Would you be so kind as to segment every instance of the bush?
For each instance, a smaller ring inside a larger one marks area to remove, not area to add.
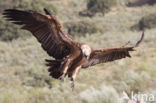
[[[85,13],[88,13],[88,15],[92,16],[97,13],[101,13],[104,14],[108,12],[112,6],[117,5],[117,0],[89,0],[87,6],[87,11],[85,10],[81,12],[80,11],[80,15],[85,15]]]
[[[2,2],[1,0],[0,9],[0,25],[1,23],[0,32],[0,40],[7,41],[9,41],[15,39],[19,37],[22,37],[31,36],[26,33],[28,32],[22,31],[20,30],[19,27],[13,24],[12,24],[4,19],[1,15],[4,9],[15,8],[15,9],[26,10],[32,10],[40,12],[43,12],[43,9],[44,7],[52,11],[54,15],[57,12],[53,5],[47,3],[47,2],[43,0],[37,1],[39,0],[13,0],[9,1],[11,0],[7,0]]]
[[[46,86],[50,88],[52,87],[51,79],[52,80],[50,76],[47,75],[49,74],[41,74],[43,75],[39,74],[34,74],[33,78],[28,79],[22,83],[24,84],[22,85],[33,87],[44,87]]]
[[[127,6],[132,7],[140,6],[147,5],[147,4],[150,5],[154,5],[156,2],[155,0],[135,0],[132,2],[128,2]]]
[[[91,88],[88,89],[80,93],[80,98],[82,102],[83,103],[120,103],[119,96],[115,89],[111,87],[108,87],[104,85],[102,85],[99,89]]]
[[[26,34],[26,31],[20,30],[20,28],[18,26],[11,23],[7,21],[3,18],[1,18],[0,23],[1,24],[0,31],[0,40],[6,41],[10,41],[19,37],[26,37],[31,35],[29,34],[25,35],[23,34]]]
[[[72,22],[66,22],[65,25],[64,23],[65,29],[66,27],[69,34],[74,36],[75,35],[85,36],[86,34],[90,34],[102,31],[102,27],[101,29],[97,24],[96,26],[94,22],[82,20],[82,21],[75,22],[71,21]]]
[[[26,78],[22,81],[22,85],[26,86],[35,87],[45,87],[46,86],[51,88],[52,87],[52,83],[51,82],[52,78],[49,76],[47,72],[43,71],[41,72],[43,73],[37,73],[34,71],[32,70],[34,69],[29,69],[31,70],[20,70],[15,72],[14,74],[17,76],[23,77]]]
[[[132,30],[142,30],[147,29],[156,28],[156,14],[151,14],[149,15],[144,17],[139,21],[140,22],[131,27]]]
[[[48,1],[44,0],[39,0],[41,1],[35,0],[19,0],[21,1],[16,1],[15,6],[14,4],[14,8],[26,10],[33,10],[41,12],[43,12],[43,8],[46,8],[53,12],[53,14],[56,14],[56,9],[53,5],[48,3]]]
[[[1,14],[4,9],[15,8],[13,9],[17,8],[15,9],[29,10],[33,10],[41,12],[43,12],[43,8],[46,8],[50,10],[55,14],[57,11],[55,7],[51,4],[47,3],[49,2],[44,0],[37,1],[39,0],[4,0],[0,1],[0,13],[1,11]]]
[[[123,72],[123,70],[121,69],[119,70],[115,70],[113,74],[113,78],[112,79],[113,85],[115,85],[118,87],[113,86],[119,91],[124,91],[129,95],[131,95],[132,92],[136,94],[136,93],[141,92],[143,92],[147,90],[148,86],[148,85],[150,82],[151,76],[147,73],[143,71],[139,73],[138,73],[135,71],[131,70],[127,70]],[[122,74],[121,72],[122,70]]]

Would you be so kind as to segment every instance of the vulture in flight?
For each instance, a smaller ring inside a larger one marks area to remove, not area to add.
[[[48,10],[44,9],[45,13],[46,14],[42,14],[34,11],[25,11],[13,9],[6,9],[3,13],[4,17],[8,19],[6,20],[12,21],[12,23],[19,25],[21,25],[21,29],[23,29],[31,32],[33,36],[35,36],[38,41],[41,45],[43,49],[47,52],[48,55],[54,58],[55,59],[49,60],[45,59],[46,63],[46,64],[49,68],[48,69],[49,72],[51,77],[58,79],[63,80],[65,76],[67,76],[71,79],[72,83],[71,85],[73,89],[74,87],[74,82],[77,75],[80,71],[81,68],[88,68],[89,66],[93,66],[100,63],[104,63],[128,57],[131,57],[129,53],[130,51],[134,51],[134,47],[135,48],[140,44],[144,37],[144,31],[142,34],[141,39],[137,42],[135,46],[128,46],[127,44],[119,47],[109,48],[102,49],[96,50],[92,48],[86,44],[75,41],[71,39],[67,33],[66,33],[61,25],[55,16],[51,14]]]

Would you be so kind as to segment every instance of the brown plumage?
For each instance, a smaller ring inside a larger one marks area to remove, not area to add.
[[[51,76],[54,78],[63,80],[65,76],[68,76],[73,81],[72,83],[72,87],[74,87],[74,81],[76,77],[79,72],[81,67],[84,68],[98,64],[112,61],[120,59],[127,57],[131,57],[129,53],[131,51],[140,44],[143,39],[144,35],[144,32],[142,35],[141,39],[137,42],[135,46],[129,46],[125,45],[120,47],[113,48],[109,48],[98,50],[91,49],[89,46],[83,43],[80,43],[72,40],[69,36],[63,29],[56,17],[49,13],[49,11],[45,9],[44,10],[46,14],[42,14],[34,11],[24,11],[12,9],[6,9],[3,14],[6,19],[7,17],[7,20],[11,21],[15,24],[20,25],[22,29],[30,31],[36,38],[41,44],[42,48],[48,53],[48,55],[54,58],[53,60],[46,60],[47,66],[49,66],[48,72],[49,70]]]

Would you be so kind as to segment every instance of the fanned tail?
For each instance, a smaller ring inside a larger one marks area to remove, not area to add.
[[[46,66],[49,66],[48,71],[49,72],[51,73],[49,75],[56,79],[60,79],[59,78],[62,74],[61,69],[60,71],[61,61],[53,60],[47,60],[46,58],[45,62],[46,60]]]

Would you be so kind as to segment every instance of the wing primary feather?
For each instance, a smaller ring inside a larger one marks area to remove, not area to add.
[[[41,45],[43,48],[48,54],[56,59],[61,59],[70,54],[70,50],[72,50],[68,47],[70,44],[71,48],[73,43],[74,45],[74,41],[70,38],[68,34],[64,33],[63,29],[60,24],[58,20],[57,20],[55,16],[51,15],[51,14],[45,7],[44,10],[47,15],[43,14],[33,11],[25,11],[13,9],[8,9],[4,10],[3,15],[3,17],[15,24],[21,25],[21,29],[27,30],[31,32],[41,44]],[[57,47],[57,51],[56,49]],[[52,16],[49,16],[50,15]],[[69,48],[66,48],[67,47]]]
[[[141,43],[144,38],[144,30],[141,37],[141,38],[136,44],[133,48],[134,48],[138,47],[140,43]]]
[[[47,15],[51,15],[51,13],[49,11],[49,9],[48,11],[45,7],[44,10]]]
[[[130,53],[131,51],[135,51],[134,48],[139,46],[139,44],[143,41],[144,37],[144,30],[142,34],[142,35],[139,41],[136,41],[138,42],[134,45],[136,46],[126,46],[130,43],[129,42],[122,46],[118,47],[103,49],[97,50],[93,50],[93,51],[89,60],[82,65],[82,68],[86,68],[90,66],[96,65],[96,64],[108,62],[124,58],[129,57],[131,57]]]

